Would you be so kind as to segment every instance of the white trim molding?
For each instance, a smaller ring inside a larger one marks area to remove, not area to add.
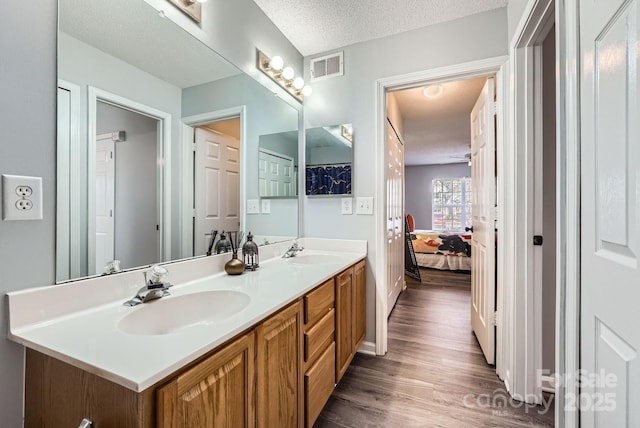
[[[361,345],[357,352],[368,355],[376,356],[376,344],[372,342],[366,341],[364,341]]]
[[[57,203],[64,203],[68,208],[68,219],[60,218],[59,212],[56,210],[57,222],[66,221],[68,226],[68,236],[62,237],[57,235],[56,239],[65,241],[63,245],[68,246],[69,252],[62,255],[56,254],[57,262],[59,257],[65,257],[64,264],[69,266],[69,278],[64,279],[76,278],[81,276],[81,215],[80,196],[82,191],[81,178],[81,166],[80,147],[81,143],[80,134],[80,107],[81,91],[80,86],[58,78],[58,87],[70,92],[70,109],[69,114],[70,136],[68,146],[61,147],[58,141],[58,156],[64,156],[67,163],[67,171],[61,171],[60,159],[58,159],[57,174],[66,174],[67,188],[57,187],[58,196]]]
[[[97,102],[99,101],[129,110],[155,119],[159,121],[158,130],[159,139],[158,146],[158,159],[157,184],[160,233],[159,240],[160,245],[159,254],[159,260],[168,261],[172,259],[171,254],[171,114],[162,111],[95,87],[87,86],[87,107],[88,111],[87,134],[87,180],[88,184],[87,193],[87,236],[88,272],[91,276],[95,271],[95,214],[95,158],[96,142]]]
[[[530,403],[542,403],[542,390],[537,373],[541,369],[542,335],[541,331],[542,317],[542,308],[539,303],[541,290],[536,287],[535,266],[535,253],[532,242],[534,231],[534,208],[535,204],[534,183],[535,148],[538,135],[536,123],[541,123],[536,114],[539,101],[536,92],[539,88],[541,81],[535,70],[540,45],[554,19],[553,0],[530,0],[527,6],[510,45],[510,51],[512,59],[512,80],[514,84],[511,103],[512,109],[512,135],[515,152],[513,175],[511,177],[515,184],[515,215],[521,227],[514,228],[515,252],[515,274],[512,301],[513,313],[512,323],[513,327],[511,342],[513,346],[513,375],[510,393],[514,398]]]
[[[375,243],[378,260],[374,272],[376,280],[376,332],[375,354],[384,355],[387,351],[387,324],[386,273],[387,257],[385,246],[386,229],[385,218],[385,185],[384,180],[386,145],[385,131],[386,119],[386,93],[390,90],[405,89],[432,83],[438,83],[491,75],[495,74],[497,78],[498,98],[498,111],[503,117],[506,110],[507,95],[509,86],[505,79],[509,59],[507,55],[491,58],[379,79],[375,83],[376,133],[376,174],[378,178],[376,188],[377,205],[374,218],[376,226]],[[512,265],[498,258],[498,271],[503,270],[502,274],[498,276],[498,307],[508,310],[500,301],[508,279],[513,277]],[[499,221],[508,228],[515,223],[506,201],[510,201],[508,192],[499,191],[498,214]],[[502,326],[509,326],[509,316],[499,316],[502,322],[498,323],[496,340],[499,355],[505,352],[510,348],[503,343],[505,337]],[[504,163],[498,169],[498,182],[503,190],[510,185],[504,174],[510,167],[511,153],[500,157]],[[505,141],[507,121],[503,118],[498,121],[497,138],[497,146],[503,150],[509,146]],[[509,372],[509,359],[506,354],[497,356],[497,373],[504,378]],[[509,230],[505,229],[503,235],[498,238],[505,247],[499,254],[506,255],[511,254],[512,247],[509,238]]]
[[[557,172],[559,180],[558,189],[557,250],[556,334],[556,373],[568,375],[563,377],[564,381],[556,385],[555,409],[564,409],[567,397],[579,397],[579,388],[575,375],[579,371],[580,331],[580,254],[578,250],[581,246],[580,235],[580,151],[579,86],[579,13],[577,0],[556,0],[556,46],[558,66],[557,103],[558,124],[557,131],[559,150]],[[556,428],[577,428],[579,424],[579,415],[577,411],[556,411],[555,424]]]

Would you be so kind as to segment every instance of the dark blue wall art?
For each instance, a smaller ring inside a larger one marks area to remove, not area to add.
[[[314,165],[306,167],[306,195],[330,195],[351,194],[351,180],[352,166],[349,162],[348,164],[322,165]]]

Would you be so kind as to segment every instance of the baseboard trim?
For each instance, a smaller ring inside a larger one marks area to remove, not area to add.
[[[375,357],[376,353],[375,351],[376,347],[375,343],[366,341],[364,341],[359,348],[357,352],[369,355],[374,355]]]
[[[541,383],[542,383],[541,388],[543,392],[554,393],[555,393],[555,378],[552,376],[544,376],[544,375],[540,377]]]

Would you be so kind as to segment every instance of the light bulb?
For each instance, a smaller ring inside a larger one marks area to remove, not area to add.
[[[287,80],[290,80],[294,78],[295,73],[292,67],[285,67],[282,72],[282,77]]]
[[[269,61],[269,66],[272,70],[276,71],[280,71],[283,69],[284,63],[283,58],[279,56],[275,56]]]
[[[311,86],[307,85],[305,85],[302,89],[301,91],[302,95],[306,97],[311,95],[313,91]]]
[[[292,84],[295,89],[300,90],[301,90],[305,85],[304,79],[300,77],[296,77],[293,81]]]
[[[436,85],[432,85],[428,86],[423,89],[423,95],[426,97],[431,98],[435,98],[439,96],[443,93],[444,89],[442,85],[438,84]]]

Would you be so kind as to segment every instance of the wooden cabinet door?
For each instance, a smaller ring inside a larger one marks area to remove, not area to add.
[[[352,325],[353,269],[351,268],[337,276],[336,281],[336,378],[336,383],[341,379],[348,366],[351,361],[353,354],[353,340]]]
[[[293,428],[303,426],[303,396],[302,377],[303,373],[302,356],[302,317],[301,302],[299,301],[269,319],[256,328],[257,340],[257,426],[267,428],[277,427],[282,428]]]
[[[352,306],[353,308],[353,340],[352,338],[354,354],[365,339],[366,331],[366,264],[364,260],[355,265],[354,271],[353,298]]]
[[[306,427],[311,428],[334,390],[335,356],[335,344],[333,341],[304,375],[305,401]]]
[[[222,427],[255,427],[254,400],[254,333],[243,336],[210,357],[178,376],[173,381],[157,390],[157,426],[169,428]]]

